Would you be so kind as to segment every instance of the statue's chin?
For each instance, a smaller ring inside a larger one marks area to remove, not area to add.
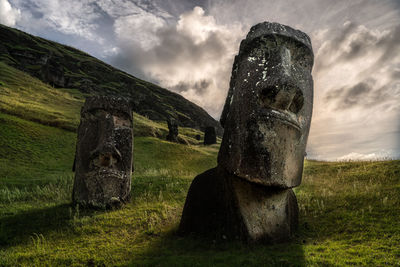
[[[129,181],[127,173],[124,171],[103,167],[100,167],[85,174],[85,181],[88,195],[90,201],[88,204],[91,206],[101,208],[113,207],[117,207],[121,205],[129,196],[124,193],[126,188],[129,187]]]

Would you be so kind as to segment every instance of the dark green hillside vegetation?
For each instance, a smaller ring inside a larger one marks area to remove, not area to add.
[[[85,94],[117,95],[129,97],[133,105],[134,111],[153,120],[164,121],[170,117],[176,118],[180,125],[193,128],[201,129],[207,126],[215,126],[220,134],[221,128],[218,123],[201,108],[177,94],[145,81],[139,79],[115,68],[83,52],[71,47],[30,35],[15,29],[0,25],[0,60],[39,79],[45,83],[58,88],[76,89]]]

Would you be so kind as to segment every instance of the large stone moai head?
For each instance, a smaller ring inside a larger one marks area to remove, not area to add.
[[[132,164],[133,157],[132,153],[133,139],[132,111],[129,104],[125,99],[112,97],[100,96],[88,97],[81,111],[81,121],[78,130],[78,135],[75,159],[75,178],[73,192],[73,201],[82,205],[103,208],[116,207],[130,200]]]
[[[311,74],[313,63],[313,54],[310,39],[305,33],[277,23],[264,22],[253,26],[245,39],[241,42],[239,54],[235,58],[228,95],[221,118],[221,123],[224,128],[224,134],[217,162],[229,172],[252,182],[268,186],[286,187],[293,187],[300,184],[302,172],[305,149],[311,121],[313,94],[313,82]]]

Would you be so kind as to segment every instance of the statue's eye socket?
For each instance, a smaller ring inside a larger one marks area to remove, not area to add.
[[[294,113],[298,113],[302,108],[304,104],[304,98],[303,94],[301,90],[297,90],[296,94],[293,99],[290,106],[289,107],[289,111],[293,112]]]
[[[261,102],[265,105],[269,105],[274,102],[275,98],[277,95],[279,91],[277,87],[275,86],[270,86],[262,89],[260,93],[260,98]]]

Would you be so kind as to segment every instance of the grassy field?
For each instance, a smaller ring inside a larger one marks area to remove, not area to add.
[[[400,226],[399,222],[400,206],[400,161],[334,163],[306,161],[303,184],[295,190],[300,206],[300,226],[296,237],[290,242],[278,245],[244,245],[240,243],[177,237],[175,234],[189,184],[195,175],[216,165],[217,145],[206,147],[200,145],[188,146],[166,142],[154,137],[137,137],[135,141],[135,169],[132,188],[132,202],[120,210],[110,211],[87,211],[70,205],[73,175],[70,171],[71,155],[59,159],[60,173],[53,173],[44,167],[37,168],[37,173],[29,175],[30,180],[20,181],[16,187],[10,178],[6,181],[1,177],[0,196],[0,266],[31,265],[87,265],[91,266],[112,265],[202,266],[227,265],[233,266],[250,265],[367,265],[376,266],[400,264]],[[43,154],[42,160],[51,160],[54,148],[31,139],[27,141],[17,136],[15,142],[24,142],[27,147],[36,145],[49,152]],[[56,139],[60,136],[56,129],[52,132],[47,127],[36,123],[35,128],[47,132]],[[74,149],[63,147],[58,153],[69,153]],[[20,161],[20,168],[31,164]],[[74,135],[69,140],[73,143]],[[30,122],[24,124],[32,126]]]
[[[79,120],[79,112],[84,96],[70,89],[55,89],[0,63],[0,266],[107,266],[120,265],[143,266],[294,266],[364,265],[375,266],[400,265],[400,161],[370,162],[326,162],[306,161],[302,185],[295,189],[300,209],[300,223],[298,232],[291,242],[277,245],[248,245],[218,240],[183,238],[175,235],[189,185],[196,175],[216,165],[218,145],[202,146],[194,137],[201,132],[191,129],[181,129],[182,137],[191,145],[183,145],[162,141],[167,132],[166,124],[151,121],[134,113],[135,134],[134,145],[135,170],[132,187],[132,201],[121,209],[110,211],[97,211],[83,210],[78,206],[71,206],[73,174],[71,170],[74,155],[76,136],[74,132]]]

